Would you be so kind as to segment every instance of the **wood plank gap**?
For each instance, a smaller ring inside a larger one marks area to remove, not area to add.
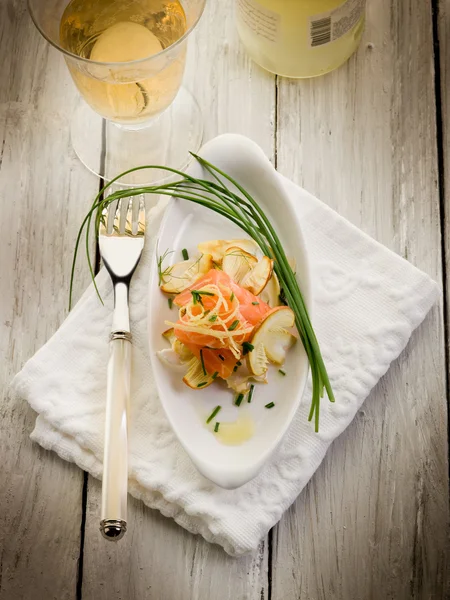
[[[82,505],[80,544],[78,563],[76,594],[76,600],[82,600],[83,571],[84,565],[84,550],[86,526],[87,503],[88,491],[88,484],[89,476],[88,472],[84,471],[83,476]],[[102,172],[104,171],[106,155],[106,123],[103,119],[102,128],[102,144],[100,162],[100,168]],[[98,240],[96,237],[95,242],[94,273],[97,275],[101,267],[101,257]],[[101,192],[105,185],[105,180],[100,177],[98,191]],[[103,200],[104,194],[102,193],[99,200]]]
[[[84,546],[85,536],[86,514],[87,501],[88,483],[88,473],[84,470],[83,475],[82,504],[82,510],[80,530],[80,546],[78,562],[78,566],[76,586],[76,600],[82,600],[83,569],[84,563]]]
[[[94,273],[97,275],[101,267],[101,257],[98,240],[96,237],[95,244],[95,252]],[[99,185],[99,193],[105,185],[105,180],[101,177]],[[102,192],[99,199],[101,202],[104,198],[104,195]],[[105,138],[102,136],[102,147],[105,142]],[[104,155],[102,149],[102,161],[104,161]],[[103,166],[102,169],[103,171]]]
[[[275,82],[274,115],[274,146],[273,157],[275,170],[278,166],[278,128],[279,106],[278,100],[279,86],[279,76],[275,75],[274,84]],[[268,531],[268,573],[267,586],[268,600],[272,600],[272,584],[273,562],[273,532],[276,525]],[[260,600],[264,600],[263,596]],[[262,597],[263,595],[263,589],[262,591]]]
[[[268,577],[267,582],[268,600],[272,600],[272,584],[273,562],[273,550],[272,552],[273,544],[273,535],[274,527],[269,530],[268,537]],[[264,600],[263,596],[260,600]]]
[[[439,0],[431,0],[433,39],[434,77],[436,105],[436,138],[437,146],[438,180],[440,221],[442,264],[443,298],[443,313],[444,329],[445,351],[445,362],[447,366],[445,374],[445,383],[446,389],[447,407],[450,408],[450,385],[449,368],[450,364],[449,345],[448,299],[447,274],[447,256],[445,240],[447,219],[445,200],[445,169],[444,140],[442,106],[441,58],[439,36]],[[450,409],[447,412],[447,442],[450,455]],[[449,462],[449,476],[450,474],[450,460]]]
[[[274,159],[274,166],[277,170],[278,162],[278,125],[279,107],[278,103],[279,83],[279,76],[275,74],[275,101],[274,99],[275,104],[274,131],[274,149],[273,153]]]

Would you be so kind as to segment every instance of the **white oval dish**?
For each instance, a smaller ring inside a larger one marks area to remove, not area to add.
[[[268,385],[256,384],[252,403],[243,402],[239,408],[233,405],[233,392],[224,385],[214,384],[203,390],[191,390],[182,381],[183,372],[171,370],[158,359],[156,352],[169,346],[161,334],[167,327],[164,322],[177,319],[176,309],[169,310],[166,296],[159,290],[156,260],[153,260],[150,274],[148,312],[150,354],[156,383],[164,410],[176,435],[197,468],[203,475],[221,487],[231,489],[243,485],[255,476],[276,448],[289,426],[301,401],[308,375],[308,361],[300,341],[289,351],[284,368],[287,375],[283,376],[274,368],[270,370]],[[231,133],[216,138],[206,144],[200,152],[201,156],[231,176],[258,201],[275,228],[288,256],[295,258],[297,277],[307,306],[310,311],[312,303],[309,266],[299,220],[276,172],[260,148],[248,138]],[[206,240],[242,238],[247,237],[237,226],[210,210],[188,201],[171,199],[159,232],[157,250],[159,257],[168,249],[175,252],[168,257],[167,265],[182,260],[181,251],[185,247],[192,258],[197,252],[197,244]],[[208,416],[218,404],[222,409],[215,420],[223,421],[235,421],[242,412],[253,420],[254,433],[251,439],[237,446],[230,446],[220,443],[205,423]],[[193,176],[207,178],[199,164],[194,162],[187,171]],[[266,410],[265,405],[273,401],[276,406]]]

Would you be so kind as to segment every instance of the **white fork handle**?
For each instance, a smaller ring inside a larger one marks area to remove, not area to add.
[[[121,539],[126,531],[127,511],[128,457],[127,436],[127,412],[130,394],[131,354],[131,343],[129,339],[114,339],[115,335],[124,336],[128,334],[113,334],[110,344],[110,357],[108,361],[105,436],[102,493],[102,505],[100,529],[105,538],[115,541]]]

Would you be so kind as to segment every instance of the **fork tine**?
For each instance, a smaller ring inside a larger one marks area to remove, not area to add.
[[[145,204],[144,198],[142,195],[140,198],[139,204],[139,208],[137,228],[137,235],[140,236],[144,236],[146,223]]]
[[[103,207],[102,211],[101,212],[99,226],[99,231],[100,235],[106,235],[108,226],[108,207]]]
[[[115,208],[114,215],[113,227],[113,231],[120,233],[120,225],[122,206],[122,199],[119,199]],[[111,208],[110,218],[111,217],[112,217],[113,208]]]
[[[128,202],[127,210],[125,215],[124,218],[123,233],[126,235],[133,235],[132,228],[132,224],[133,202],[133,197],[131,197]]]

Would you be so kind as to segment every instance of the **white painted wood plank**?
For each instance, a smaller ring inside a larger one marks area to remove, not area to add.
[[[43,450],[28,439],[34,424],[35,415],[25,402],[14,402],[8,395],[8,383],[22,365],[53,333],[67,314],[70,266],[75,235],[88,200],[99,184],[78,162],[70,149],[68,120],[74,100],[74,91],[63,61],[40,37],[27,14],[24,0],[3,0],[0,4],[0,201],[2,216],[0,220],[0,354],[2,358],[0,369],[0,452],[3,460],[0,478],[0,513],[2,517],[0,536],[0,596],[1,600],[70,599],[76,596],[82,501],[83,473],[76,467]],[[77,276],[76,292],[86,285],[87,276]]]
[[[129,498],[129,528],[125,538],[115,546],[103,540],[98,530],[101,489],[100,483],[90,477],[89,484],[84,562],[83,600],[115,599],[178,600],[260,600],[268,597],[267,580],[267,540],[252,556],[236,559],[229,558],[220,547],[208,544],[200,537],[189,534],[172,521],[147,508],[141,503]],[[195,93],[204,113],[205,123],[205,139],[209,139],[220,133],[232,131],[248,135],[257,141],[272,159],[274,146],[275,87],[273,78],[251,62],[239,44],[234,24],[232,0],[224,2],[210,2],[190,47],[185,84]]]
[[[443,598],[448,597],[448,478],[444,335],[441,307],[436,307],[414,335],[408,347],[368,399],[347,432],[336,441],[308,487],[284,517],[274,533],[272,576],[273,600],[361,600]],[[442,282],[433,67],[431,4],[403,0],[395,4],[386,0],[368,4],[368,24],[361,48],[348,64],[328,76],[313,81],[279,81],[278,169],[324,200],[358,226]]]

